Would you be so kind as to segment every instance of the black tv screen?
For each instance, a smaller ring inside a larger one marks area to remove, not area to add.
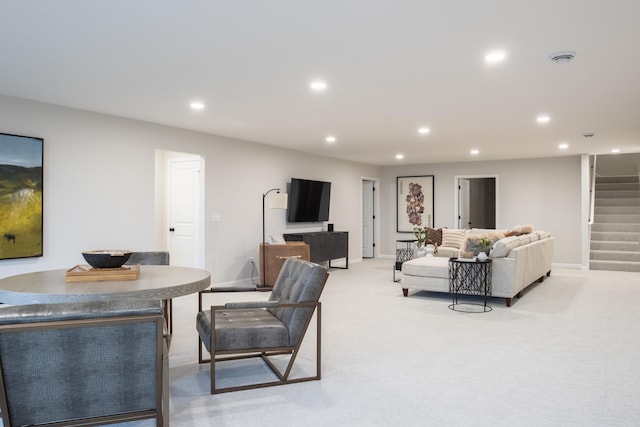
[[[331,186],[330,182],[317,181],[304,179],[292,178],[288,196],[288,222],[320,222],[329,220],[329,210]]]

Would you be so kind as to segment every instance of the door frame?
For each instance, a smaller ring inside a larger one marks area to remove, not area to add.
[[[488,178],[495,178],[495,223],[496,229],[500,229],[499,214],[499,174],[478,174],[476,175],[458,175],[454,176],[454,220],[452,224],[456,224],[456,228],[458,226],[460,213],[459,198],[458,188],[460,180],[461,179]]]
[[[380,245],[377,243],[380,241],[379,230],[380,206],[380,178],[366,177],[361,177],[360,192],[361,207],[360,222],[363,215],[364,207],[362,206],[364,181],[372,181],[374,190],[373,199],[374,206],[373,211],[374,216],[373,223],[373,258],[379,257]],[[362,252],[362,247],[360,243],[360,258],[364,259]],[[361,236],[360,242],[362,242],[362,224],[360,224],[360,230]]]

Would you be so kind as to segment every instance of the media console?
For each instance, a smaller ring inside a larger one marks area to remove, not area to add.
[[[328,261],[331,268],[331,260],[345,258],[346,263],[344,268],[348,268],[348,232],[307,232],[303,233],[292,233],[284,234],[285,241],[299,241],[304,242],[310,246],[310,261],[317,263]]]

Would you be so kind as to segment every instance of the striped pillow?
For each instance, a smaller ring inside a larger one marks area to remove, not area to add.
[[[453,229],[446,229],[446,228],[441,231],[443,232],[442,237],[442,246],[447,247],[451,247],[455,248],[460,249],[465,239],[465,230]]]

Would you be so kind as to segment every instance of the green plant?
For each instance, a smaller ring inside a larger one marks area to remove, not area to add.
[[[484,236],[483,236],[479,238],[477,242],[477,246],[481,251],[485,251],[492,248],[493,244],[493,243],[488,237]]]
[[[419,248],[423,246],[428,241],[430,234],[430,230],[426,227],[414,227],[413,232],[417,240],[417,247]]]

